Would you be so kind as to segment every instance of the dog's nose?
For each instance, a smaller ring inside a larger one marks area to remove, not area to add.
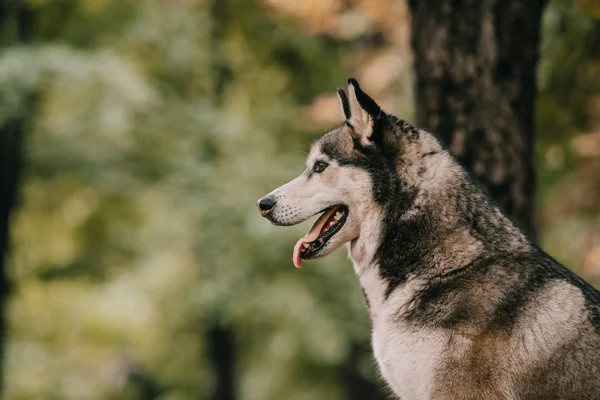
[[[276,201],[274,197],[268,196],[263,198],[259,199],[257,203],[260,211],[263,216],[267,215],[273,208],[276,203]]]

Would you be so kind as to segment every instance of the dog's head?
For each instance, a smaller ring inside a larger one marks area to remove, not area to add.
[[[350,79],[348,83],[348,96],[343,90],[338,89],[341,113],[344,123],[324,135],[313,144],[307,159],[305,171],[298,177],[258,200],[258,206],[262,215],[275,225],[286,226],[298,224],[318,214],[322,213],[306,236],[299,240],[294,249],[294,265],[300,268],[302,259],[309,260],[326,256],[341,245],[359,238],[367,220],[375,210],[380,210],[389,205],[405,210],[414,199],[418,187],[426,175],[431,175],[429,157],[442,152],[439,142],[429,133],[414,128],[403,121],[382,111],[375,101],[361,90],[356,80]]]

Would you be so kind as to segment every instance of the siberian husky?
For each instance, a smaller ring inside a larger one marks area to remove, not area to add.
[[[383,111],[359,86],[355,79],[348,81],[348,94],[338,89],[343,122],[313,143],[303,174],[257,201],[261,214],[275,225],[291,226],[321,214],[309,232],[296,243],[293,252],[293,264],[300,268],[303,261],[324,257],[345,243],[363,290],[372,325],[372,348],[382,375],[396,395],[402,399],[574,399],[600,399],[600,293],[532,243],[493,203],[435,136]]]

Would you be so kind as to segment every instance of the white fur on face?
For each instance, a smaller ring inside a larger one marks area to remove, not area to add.
[[[360,234],[360,227],[364,216],[365,204],[372,204],[371,179],[367,172],[359,168],[345,165],[341,166],[321,152],[318,141],[313,147],[307,159],[307,169],[298,177],[270,193],[277,201],[270,215],[270,219],[274,224],[287,226],[298,224],[312,217],[321,211],[333,205],[342,204],[348,206],[348,215],[343,227],[329,240],[316,258],[324,257],[343,244],[357,238]],[[318,159],[329,164],[326,170],[321,173],[312,173],[313,165]]]

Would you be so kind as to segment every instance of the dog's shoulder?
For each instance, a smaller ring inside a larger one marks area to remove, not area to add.
[[[590,324],[599,336],[600,334],[600,292],[576,274],[556,261],[550,256],[540,249],[536,248],[537,260],[537,264],[540,270],[539,275],[545,279],[550,279],[556,284],[565,284],[583,296],[584,301],[583,305]],[[561,296],[560,301],[570,301],[565,296]]]
[[[404,318],[418,324],[435,325],[442,328],[457,329],[468,334],[476,334],[484,330],[495,329],[509,332],[516,325],[527,309],[528,313],[535,304],[540,312],[554,304],[564,308],[563,312],[569,310],[585,316],[588,323],[600,334],[600,293],[578,276],[534,246],[530,251],[511,253],[485,252],[464,267],[447,274],[440,274],[429,281],[415,297],[411,308],[404,314]]]
[[[481,257],[466,267],[432,280],[415,295],[410,307],[401,317],[402,325],[431,332],[447,332],[446,344],[435,373],[433,391],[448,398],[522,398],[523,393],[553,397],[553,392],[565,389],[558,382],[568,376],[574,391],[589,399],[590,390],[600,390],[600,384],[595,386],[589,383],[600,370],[599,292],[546,254],[535,248],[530,252],[519,254],[496,254],[492,257]]]

